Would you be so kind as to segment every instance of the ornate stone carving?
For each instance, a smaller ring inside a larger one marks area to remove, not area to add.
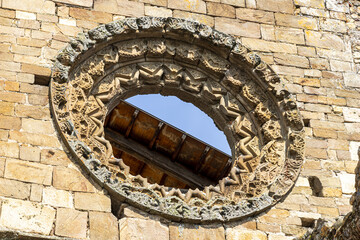
[[[304,138],[302,121],[295,104],[282,86],[279,78],[258,56],[247,49],[235,38],[199,23],[177,18],[143,18],[129,18],[100,26],[86,33],[82,33],[60,53],[54,66],[51,84],[51,99],[53,112],[62,138],[76,159],[88,169],[93,178],[111,193],[114,198],[118,198],[141,207],[147,211],[160,214],[171,219],[192,222],[237,220],[257,213],[279,202],[294,184],[299,173],[303,160]],[[140,176],[132,176],[123,161],[113,157],[111,145],[104,137],[104,123],[106,115],[122,98],[139,93],[160,93],[166,95],[174,95],[186,101],[193,103],[213,118],[218,127],[231,139],[234,161],[230,173],[215,186],[208,186],[203,189],[173,189],[149,183]],[[90,54],[83,54],[90,50]]]

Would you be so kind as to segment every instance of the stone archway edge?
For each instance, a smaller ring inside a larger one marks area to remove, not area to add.
[[[177,221],[204,222],[238,220],[255,214],[272,206],[285,197],[296,181],[304,158],[303,153],[304,145],[303,124],[295,103],[283,87],[279,77],[258,56],[243,46],[238,39],[213,29],[208,26],[184,19],[172,18],[143,17],[139,18],[128,18],[100,26],[86,33],[82,33],[59,53],[53,68],[51,86],[51,96],[52,108],[60,134],[71,152],[96,180],[108,190],[113,196],[150,212],[156,213]],[[219,124],[233,141],[234,156],[236,162],[229,176],[220,181],[219,185],[207,187],[203,190],[192,190],[170,189],[155,184],[148,184],[146,180],[140,176],[130,176],[126,165],[120,160],[112,158],[111,146],[104,137],[103,122],[107,112],[121,96],[139,91],[162,91],[163,89],[183,91],[189,99],[199,98],[202,104],[210,104],[219,118]],[[166,74],[170,75],[176,71],[179,81],[166,81]],[[263,174],[268,174],[268,183],[262,183]],[[249,189],[251,197],[245,197],[245,189]],[[157,78],[158,71],[162,71],[162,78]],[[267,169],[274,169],[274,177]],[[144,43],[135,39],[147,39]],[[259,188],[250,188],[259,183]],[[183,71],[188,66],[190,70]]]

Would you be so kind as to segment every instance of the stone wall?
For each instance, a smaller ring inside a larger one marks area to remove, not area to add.
[[[351,211],[349,200],[355,189],[355,168],[359,159],[356,151],[360,145],[360,88],[359,62],[359,5],[358,1],[342,2],[333,0],[135,0],[0,0],[0,188],[1,212],[0,219],[1,235],[27,239],[33,236],[54,239],[60,238],[93,239],[249,239],[287,240],[302,235],[314,226],[314,221],[319,218],[333,220]],[[58,51],[80,32],[91,29],[101,24],[129,16],[145,16],[179,17],[193,19],[222,31],[239,37],[243,44],[260,55],[283,79],[286,86],[297,101],[306,126],[306,159],[301,175],[291,193],[281,204],[257,217],[240,222],[210,225],[198,225],[180,224],[138,211],[124,204],[115,217],[111,210],[111,201],[106,191],[92,181],[70,157],[56,132],[49,108],[48,83],[52,62]]]

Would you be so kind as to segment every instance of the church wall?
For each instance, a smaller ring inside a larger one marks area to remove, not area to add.
[[[133,0],[0,0],[0,207],[0,236],[35,236],[53,239],[63,238],[86,239],[224,239],[231,240],[240,239],[287,240],[305,234],[319,218],[334,220],[351,212],[350,198],[355,189],[355,170],[358,160],[357,150],[360,145],[360,61],[359,22],[360,6],[358,1],[310,0]],[[141,16],[181,17],[196,20],[223,32],[237,36],[243,44],[255,52],[281,76],[286,87],[297,102],[306,127],[305,163],[295,186],[287,198],[270,210],[255,217],[236,222],[221,224],[201,225],[176,223],[155,215],[151,215],[124,204],[115,217],[111,210],[111,201],[107,192],[94,182],[71,157],[56,131],[49,107],[49,97],[48,80],[50,76],[52,63],[58,52],[78,33],[121,18]]]

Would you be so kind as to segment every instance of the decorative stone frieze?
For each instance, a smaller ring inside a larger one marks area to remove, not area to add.
[[[111,193],[113,198],[124,201],[151,213],[159,214],[175,221],[198,222],[205,222],[238,220],[261,212],[282,200],[293,186],[297,178],[304,159],[304,135],[303,124],[297,108],[288,91],[284,90],[281,80],[261,59],[258,55],[243,46],[238,39],[196,22],[175,18],[142,17],[138,18],[128,18],[103,25],[81,34],[67,45],[58,55],[52,71],[51,92],[52,110],[61,136],[70,151],[80,164],[84,166],[95,180]],[[104,128],[105,116],[122,100],[137,94],[159,93],[163,95],[174,95],[185,101],[192,103],[208,114],[226,135],[232,150],[233,160],[230,173],[215,186],[208,186],[203,189],[176,189],[148,183],[146,179],[140,176],[132,176],[123,161],[113,157],[111,144],[105,139]]]

